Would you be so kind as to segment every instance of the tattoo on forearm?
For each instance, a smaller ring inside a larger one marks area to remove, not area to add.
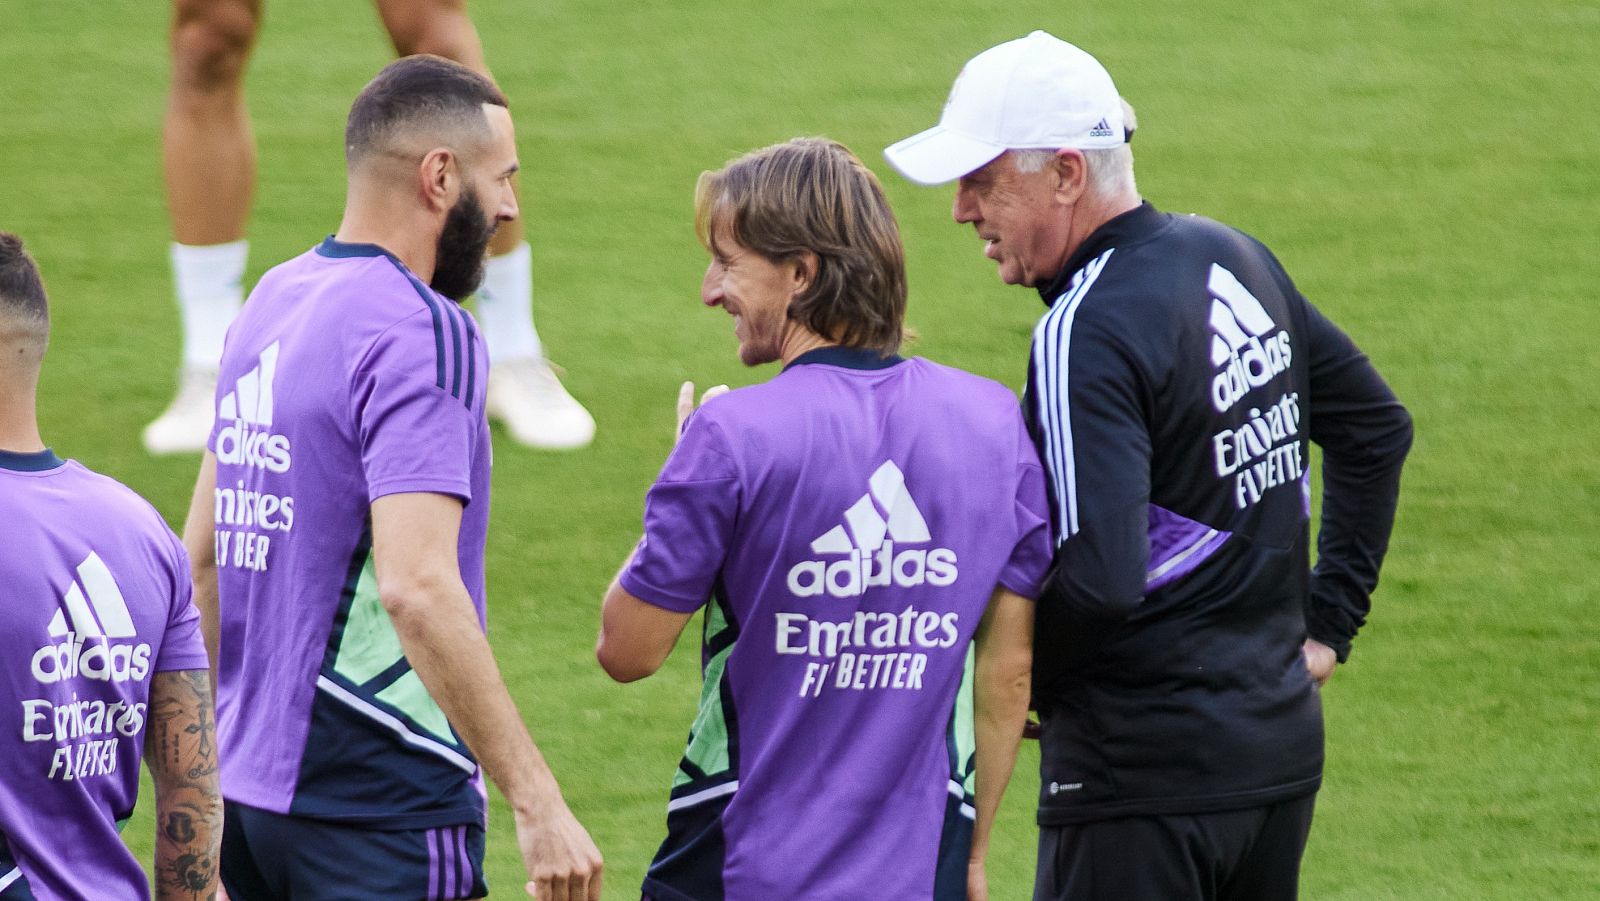
[[[166,837],[175,843],[182,844],[194,842],[196,835],[193,818],[188,812],[173,812],[168,816],[163,830]]]
[[[215,899],[214,880],[216,875],[214,862],[210,858],[191,854],[182,854],[173,863],[171,878],[177,887],[196,896],[207,889],[211,889],[210,897]]]
[[[222,819],[209,673],[204,670],[158,672],[152,680],[145,756],[157,786],[158,828],[155,868],[158,900],[216,899],[218,856]]]

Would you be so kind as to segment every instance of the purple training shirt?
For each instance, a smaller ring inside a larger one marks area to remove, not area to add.
[[[432,291],[382,248],[328,241],[266,273],[228,333],[217,392],[217,418],[209,445],[218,459],[215,513],[220,615],[219,730],[223,793],[227,799],[278,813],[396,828],[426,828],[481,821],[484,807],[475,761],[404,657],[398,637],[378,597],[373,567],[370,504],[381,496],[410,492],[440,493],[465,503],[457,550],[460,570],[482,623],[491,446],[484,412],[487,354],[472,318],[456,304]]]
[[[0,754],[0,897],[29,890],[39,901],[149,898],[147,876],[116,834],[135,808],[153,672],[207,669],[191,595],[188,560],[176,536],[152,507],[122,484],[46,451],[35,454],[0,453],[0,582],[6,603],[0,613],[0,701],[7,705],[12,729]]]
[[[658,901],[811,898],[846,899],[964,898],[972,809],[971,639],[997,585],[1034,598],[1050,562],[1044,479],[1014,395],[1002,385],[920,359],[880,358],[868,352],[829,348],[805,354],[767,384],[740,389],[708,403],[692,417],[646,502],[644,538],[621,578],[623,588],[651,604],[683,613],[705,606],[703,700],[668,803],[668,835],[649,871],[643,890]]]

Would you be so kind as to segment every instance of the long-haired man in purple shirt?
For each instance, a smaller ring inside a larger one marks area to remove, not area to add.
[[[648,872],[643,892],[656,901],[728,899],[957,899],[986,897],[983,863],[991,825],[1015,758],[1027,707],[1032,604],[1049,559],[1044,481],[1014,394],[999,384],[920,358],[901,357],[906,284],[899,232],[877,179],[843,145],[802,138],[754,152],[701,179],[697,199],[698,232],[712,255],[701,289],[703,302],[731,314],[743,363],[784,365],[770,382],[721,394],[691,415],[692,384],[680,394],[681,436],[646,501],[643,538],[606,595],[598,657],[612,677],[631,682],[658,669],[693,613],[704,606],[702,702],[667,803],[667,836]]]

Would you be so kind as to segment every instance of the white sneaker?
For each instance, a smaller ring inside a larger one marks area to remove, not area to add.
[[[524,358],[492,365],[490,369],[487,400],[487,413],[502,423],[513,438],[524,445],[541,449],[562,450],[582,448],[592,441],[596,425],[589,412],[568,393],[549,364],[543,358]]]
[[[142,439],[146,450],[153,454],[197,453],[205,450],[213,422],[215,395],[218,373],[214,368],[186,368],[180,370],[177,394],[166,410],[143,430]]]

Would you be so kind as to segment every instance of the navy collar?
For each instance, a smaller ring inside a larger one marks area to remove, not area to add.
[[[395,259],[392,253],[378,245],[367,243],[347,243],[336,240],[333,235],[329,235],[315,248],[315,252],[322,256],[333,258],[344,258],[385,256]]]
[[[1066,262],[1060,272],[1048,282],[1040,285],[1038,289],[1045,306],[1050,307],[1068,290],[1072,277],[1088,263],[1110,247],[1138,242],[1167,224],[1169,217],[1147,201],[1143,201],[1138,207],[1113,217],[1087,236]]]
[[[882,370],[904,362],[904,358],[896,354],[882,357],[877,351],[868,349],[844,347],[835,345],[818,348],[802,354],[783,367],[784,372],[796,366],[816,364],[829,365],[858,370]]]
[[[39,452],[22,453],[0,450],[0,469],[24,472],[42,472],[57,468],[65,464],[49,447]]]

